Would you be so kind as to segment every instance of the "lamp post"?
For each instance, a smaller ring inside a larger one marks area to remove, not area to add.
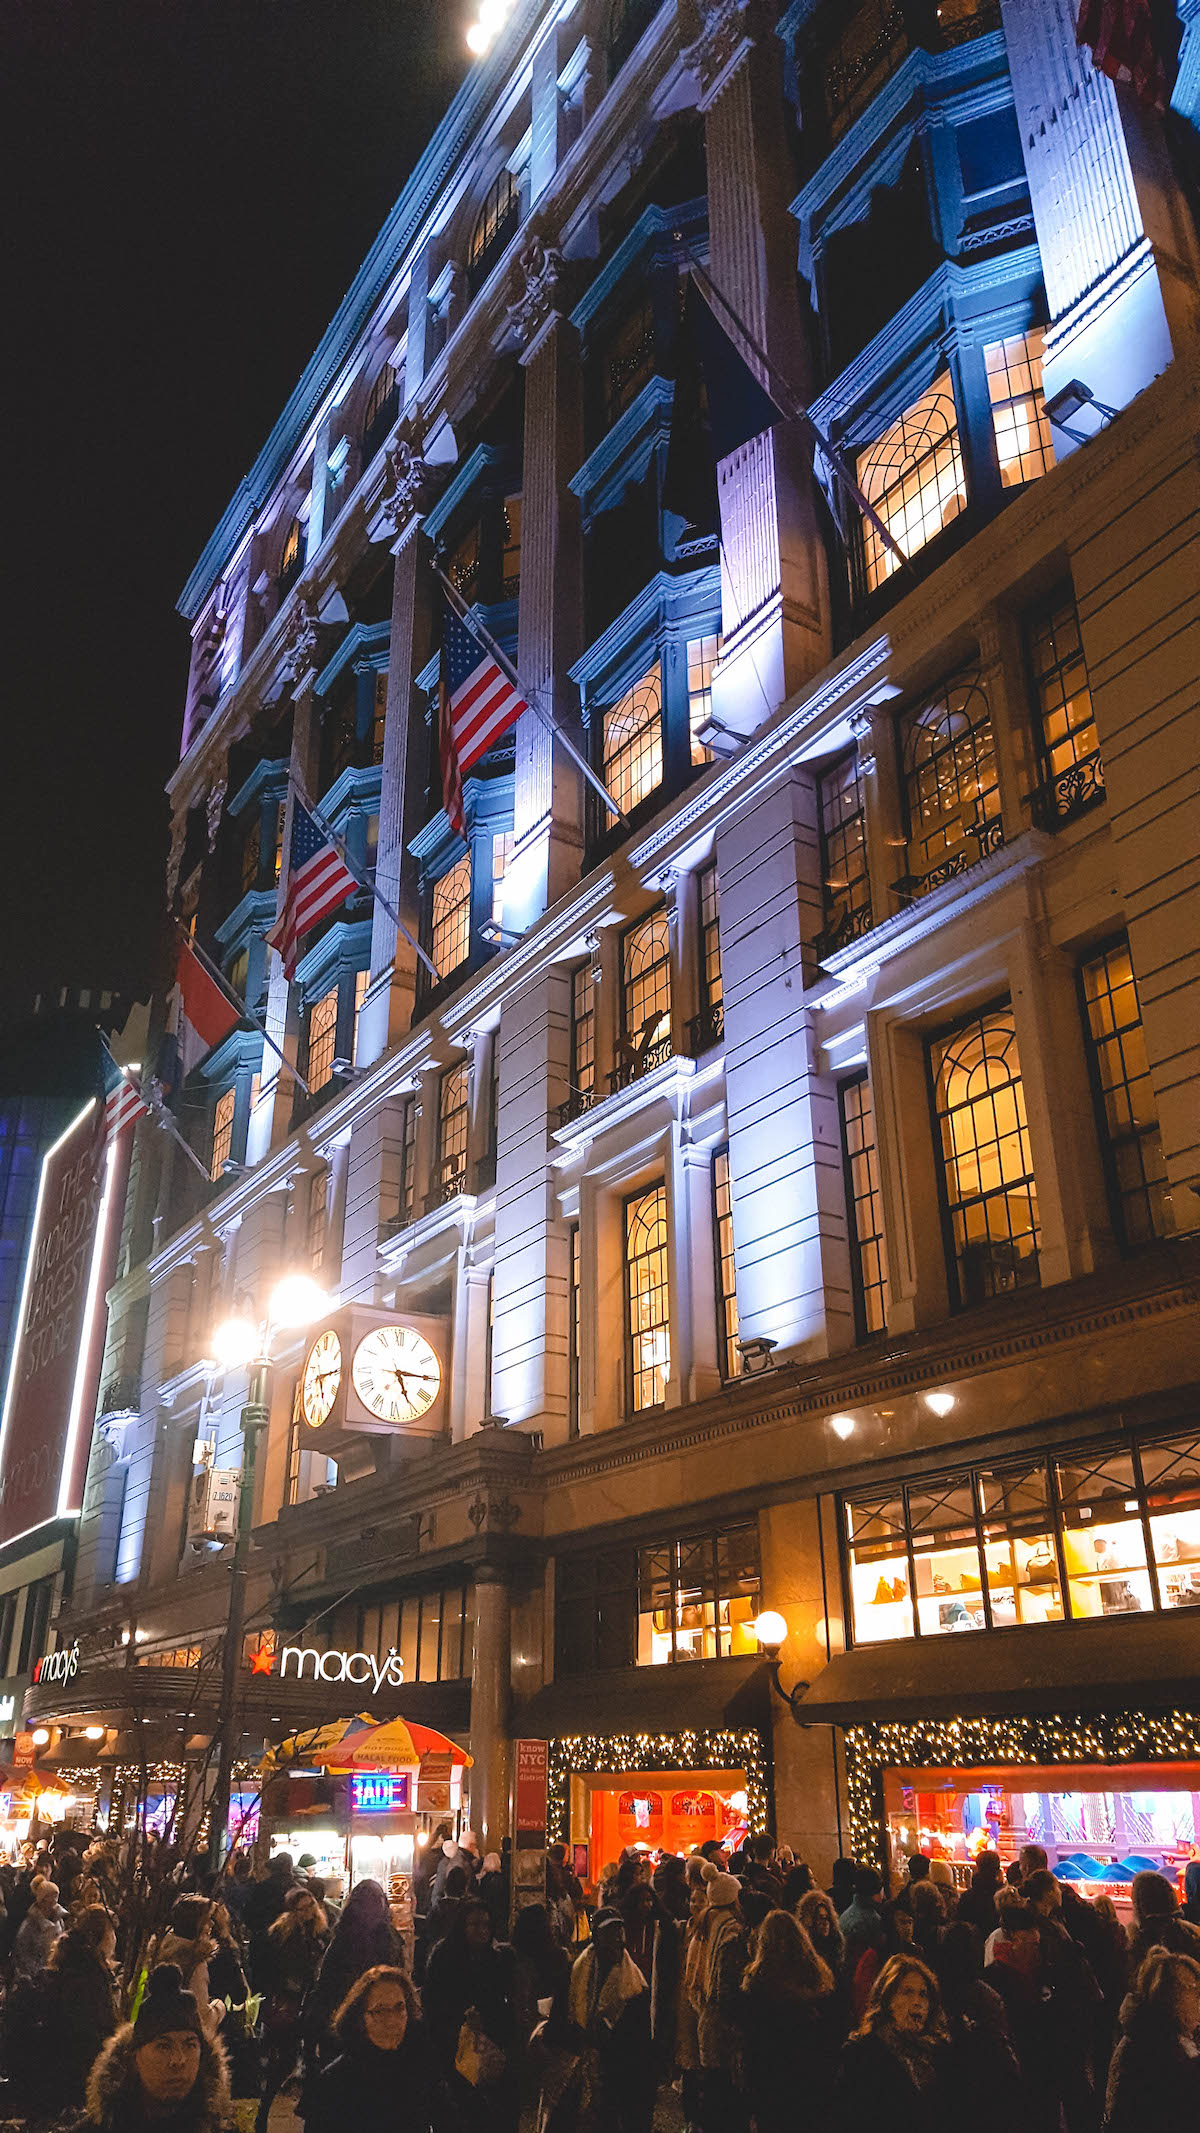
[[[799,1681],[790,1692],[782,1687],[780,1676],[781,1665],[780,1652],[788,1633],[786,1618],[774,1610],[765,1610],[755,1619],[752,1628],[760,1649],[770,1666],[772,1687],[781,1700],[788,1706],[797,1725],[803,1728],[808,1724],[800,1715],[799,1702],[810,1686],[807,1681]]]
[[[210,1810],[209,1858],[212,1869],[219,1872],[226,1850],[235,1745],[240,1660],[244,1628],[247,1564],[253,1515],[254,1491],[260,1439],[269,1422],[270,1345],[276,1328],[303,1329],[329,1308],[329,1298],[307,1275],[284,1276],[272,1293],[265,1321],[239,1315],[223,1323],[213,1335],[218,1363],[226,1370],[248,1366],[247,1398],[240,1415],[243,1448],[237,1522],[231,1558],[231,1587],[223,1647],[218,1720],[218,1763]]]

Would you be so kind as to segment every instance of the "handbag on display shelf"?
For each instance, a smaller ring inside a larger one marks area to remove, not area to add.
[[[1054,1553],[1049,1543],[1045,1541],[1032,1553],[1025,1564],[1022,1581],[1028,1585],[1041,1585],[1058,1584],[1058,1568]]]

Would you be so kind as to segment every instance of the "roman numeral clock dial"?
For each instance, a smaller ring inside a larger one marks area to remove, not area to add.
[[[355,1392],[369,1412],[382,1421],[402,1423],[416,1420],[427,1412],[439,1395],[441,1376],[440,1362],[433,1348],[413,1327],[387,1325],[374,1328],[360,1342],[353,1357],[352,1380]]]
[[[304,1417],[310,1428],[318,1428],[327,1420],[337,1396],[341,1375],[342,1362],[341,1347],[337,1334],[330,1329],[320,1335],[310,1350],[302,1377],[301,1400]]]

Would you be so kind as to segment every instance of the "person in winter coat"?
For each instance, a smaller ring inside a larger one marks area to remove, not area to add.
[[[429,2133],[432,2087],[429,2047],[413,1987],[404,1971],[395,1966],[374,1966],[357,1981],[334,2016],[331,2030],[339,2052],[307,2088],[302,2108],[306,2133]]]
[[[251,1978],[257,1991],[259,1987],[258,1967],[270,1926],[283,1910],[286,1893],[297,1883],[291,1853],[282,1852],[271,1858],[264,1878],[253,1883],[245,1897],[242,1909],[242,1922],[248,1948]]]
[[[795,2133],[799,2098],[812,2125],[823,2126],[828,2118],[841,2038],[837,2025],[833,1976],[815,1951],[806,1931],[787,1910],[771,1910],[759,1929],[755,1952],[744,1974],[741,1989],[741,2021],[745,2086],[757,2133]]]
[[[1003,1880],[1002,1865],[998,1853],[986,1849],[976,1857],[970,1886],[958,1899],[957,1919],[970,1925],[980,1934],[981,1944],[998,1928],[999,1920],[996,1905],[996,1892]]]
[[[624,1919],[619,1911],[604,1908],[595,1914],[591,1944],[574,1960],[568,1995],[569,2019],[580,2054],[571,2086],[548,2118],[554,2133],[616,2133],[651,2133],[656,2086],[651,2042],[650,1995],[643,1972],[627,1952]]]
[[[1105,2126],[1107,2133],[1193,2133],[1200,2124],[1200,1965],[1189,1957],[1157,1949],[1147,1957],[1121,2013],[1121,2031],[1109,2072]]]
[[[1181,1907],[1182,1915],[1186,1921],[1200,1928],[1200,1861],[1194,1860],[1186,1865],[1184,1871],[1184,1901]]]
[[[209,1960],[209,1982],[212,1995],[219,2003],[227,1999],[235,2005],[245,2001],[249,1989],[245,1972],[242,1944],[227,1905],[222,1901],[214,1901],[208,1932],[216,1945],[216,1952]]]
[[[103,2046],[118,2026],[114,1968],[116,1937],[110,1916],[101,1905],[87,1908],[54,1945],[47,1978],[47,2027],[53,2038],[53,2054],[46,2055],[44,2099],[48,2116],[83,2107],[88,2076]]]
[[[1134,1927],[1130,1941],[1130,1974],[1135,1978],[1152,1947],[1160,1946],[1172,1953],[1187,1955],[1200,1961],[1200,1929],[1180,1916],[1175,1891],[1170,1881],[1158,1872],[1143,1871],[1134,1876],[1131,1886]]]
[[[487,1905],[468,1897],[455,1918],[451,1929],[430,1954],[423,1995],[439,2099],[437,2114],[445,2133],[515,2133],[519,2110],[514,1960],[511,1948],[494,1945]]]
[[[163,1963],[175,1965],[179,1970],[184,1986],[194,1994],[211,2037],[215,2038],[223,2010],[214,2006],[208,1963],[219,1952],[209,1930],[213,1906],[209,1898],[196,1894],[177,1897],[172,1908],[167,1929],[151,1946],[148,1959],[151,1972]]]
[[[1002,1924],[985,1980],[1002,1998],[1025,2089],[1025,2119],[1030,2133],[1060,2133],[1064,2092],[1072,2084],[1079,2042],[1078,2010],[1070,1993],[1059,1990],[1062,1978],[1048,1958],[1040,1918],[1029,1905],[1008,1901],[1001,1908]]]
[[[207,2034],[195,1996],[183,1988],[178,1968],[166,1963],[150,1974],[135,2023],[125,2025],[109,2039],[91,2072],[87,2086],[87,2116],[74,2133],[147,2133],[152,2124],[156,2133],[227,2133],[233,2114],[224,2055]]]
[[[1024,2079],[1011,2037],[1003,2000],[983,1978],[981,1943],[976,1929],[963,1920],[946,1927],[941,1937],[935,1969],[950,2037],[947,2087],[952,2102],[970,2099],[972,2133],[1012,2133],[1026,2123]]]
[[[64,1914],[60,1908],[58,1886],[43,1875],[32,1880],[32,1901],[16,1933],[13,1945],[13,1967],[17,1979],[32,1982],[40,1979],[47,1969],[54,1946],[64,1930]]]
[[[741,2035],[739,2026],[741,1981],[750,1953],[745,1931],[742,1885],[734,1875],[721,1873],[710,1864],[704,1869],[707,1892],[707,1912],[701,1917],[687,1960],[687,1992],[697,2018],[697,2040],[700,2069],[700,2121],[706,2133],[739,2133],[746,2120],[740,2087]]]
[[[367,1970],[381,1965],[403,1968],[403,1944],[392,1923],[386,1895],[380,1883],[370,1879],[359,1882],[349,1894],[322,1963],[316,1985],[311,1989],[304,2015],[306,2048],[323,2063],[331,2056],[333,2018],[355,1982]]]
[[[514,1960],[513,1979],[513,2000],[518,2040],[525,2045],[543,2020],[550,2019],[559,2030],[566,2019],[567,1994],[571,1971],[571,1957],[557,1940],[546,1904],[523,1905],[516,1914],[511,1939]]]
[[[864,1949],[871,1948],[882,1954],[887,1944],[881,1908],[883,1897],[882,1878],[876,1869],[868,1865],[858,1868],[855,1875],[853,1900],[840,1914],[839,1923],[846,1945],[846,1960],[851,1971],[855,1968]]]
[[[272,2103],[295,2066],[302,2046],[304,2004],[316,1984],[329,1938],[326,1917],[309,1887],[301,1885],[288,1890],[283,1911],[270,1927],[260,1965],[260,1979],[265,1998],[262,2019],[265,2044],[265,2076],[257,2120],[258,2133],[265,2133]]]
[[[861,2024],[843,2048],[836,2084],[834,2122],[840,2133],[927,2133],[941,2133],[948,2121],[946,2089],[949,2065],[949,2040],[936,1980],[925,1964],[904,1953],[890,1957],[877,1977]]]

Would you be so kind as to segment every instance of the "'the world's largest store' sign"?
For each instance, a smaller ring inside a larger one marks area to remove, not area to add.
[[[102,1104],[87,1105],[44,1156],[0,1432],[0,1545],[79,1508],[86,1471],[104,1334],[104,1295],[112,1279],[117,1225],[114,1219],[131,1136],[126,1132],[106,1150]]]

